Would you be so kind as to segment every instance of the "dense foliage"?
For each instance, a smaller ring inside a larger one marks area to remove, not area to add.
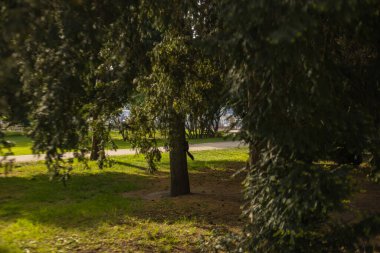
[[[145,154],[151,171],[155,171],[155,162],[161,160],[156,138],[158,131],[167,139],[167,147],[170,153],[172,195],[190,193],[186,155],[186,125],[189,135],[209,132],[216,131],[210,127],[225,104],[231,106],[241,121],[241,138],[250,145],[250,159],[244,184],[245,204],[243,214],[248,220],[243,234],[225,238],[216,245],[229,251],[268,252],[345,252],[370,250],[369,239],[379,231],[379,218],[371,217],[343,225],[332,215],[345,209],[345,202],[354,191],[351,177],[366,156],[369,178],[379,181],[380,151],[380,58],[379,51],[380,3],[375,0],[331,0],[313,1],[273,0],[131,1],[107,0],[85,1],[74,0],[68,1],[17,0],[1,2],[0,39],[0,119],[20,121],[28,107],[35,153],[47,152],[47,165],[54,174],[65,167],[61,155],[69,149],[83,153],[90,148],[102,167],[105,147],[112,142],[109,137],[109,121],[128,103],[132,115],[126,125],[133,145]],[[1,148],[9,145],[0,134]],[[228,97],[224,97],[226,88],[230,90]]]
[[[226,0],[221,3],[221,15],[218,34],[222,51],[229,66],[229,78],[232,84],[232,95],[235,102],[235,111],[242,119],[243,137],[251,146],[251,161],[244,184],[246,203],[243,213],[249,220],[243,237],[238,241],[236,250],[264,252],[313,252],[362,251],[369,237],[378,231],[378,221],[365,229],[362,223],[344,228],[331,218],[331,212],[343,209],[342,202],[352,194],[350,178],[355,167],[361,162],[363,153],[372,156],[371,174],[378,177],[379,159],[379,105],[380,100],[379,71],[379,35],[377,31],[380,24],[379,7],[378,1],[247,1],[239,2]],[[324,165],[321,161],[335,161],[333,165]]]
[[[84,154],[88,149],[92,151],[91,159],[99,159],[99,165],[103,168],[104,148],[111,143],[107,122],[125,103],[135,72],[134,58],[138,51],[139,42],[137,21],[138,13],[134,12],[135,3],[124,4],[120,2],[102,1],[85,2],[77,1],[11,1],[2,3],[2,11],[8,16],[4,26],[9,28],[3,32],[8,35],[8,44],[14,52],[11,59],[18,64],[18,74],[11,75],[22,82],[22,87],[18,89],[29,95],[31,135],[34,141],[34,153],[47,153],[47,164],[54,174],[59,173],[62,154],[70,150],[77,150],[79,154]],[[8,90],[18,88],[8,81],[4,81]],[[114,57],[119,50],[123,52],[122,57]],[[117,39],[119,43],[112,43]]]

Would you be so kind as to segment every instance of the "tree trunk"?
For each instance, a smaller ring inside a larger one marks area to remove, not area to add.
[[[173,113],[170,125],[169,135],[170,149],[170,163],[171,183],[171,187],[170,191],[172,196],[184,195],[190,193],[190,188],[188,172],[187,166],[186,147],[185,124],[185,119],[180,115]]]
[[[100,142],[99,138],[96,135],[96,130],[93,134],[92,139],[92,144],[91,149],[90,160],[98,160],[99,156],[100,147],[99,149]]]
[[[256,164],[259,158],[258,152],[258,148],[252,143],[250,143],[249,146],[249,162],[248,160],[250,168],[250,169]]]

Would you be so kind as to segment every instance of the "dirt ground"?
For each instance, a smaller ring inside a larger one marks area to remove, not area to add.
[[[189,219],[195,219],[203,224],[203,228],[211,230],[217,228],[235,232],[240,232],[245,220],[241,218],[241,210],[240,208],[243,203],[242,190],[242,182],[244,178],[242,174],[232,177],[232,176],[240,167],[230,165],[230,169],[223,171],[206,168],[197,170],[196,173],[190,173],[191,190],[192,194],[184,196],[174,197],[169,197],[169,178],[167,173],[159,173],[154,177],[158,177],[146,189],[132,192],[124,193],[124,197],[140,198],[144,200],[144,208],[139,214],[143,217],[149,217],[154,220],[161,221],[174,221],[182,217]],[[344,219],[350,222],[355,219],[353,213],[360,211],[366,214],[380,213],[380,185],[368,182],[362,175],[358,175],[358,192],[354,195],[349,204],[350,210],[348,215]],[[380,245],[380,237],[376,237],[375,242]]]
[[[145,201],[143,210],[139,213],[143,217],[149,217],[155,220],[177,220],[182,217],[189,219],[196,219],[206,226],[215,227],[222,227],[231,230],[239,230],[243,224],[240,218],[241,211],[240,208],[243,202],[241,181],[244,179],[243,175],[232,176],[241,167],[221,171],[208,168],[197,169],[196,173],[190,173],[191,191],[190,195],[174,197],[169,197],[169,179],[167,173],[159,173],[156,175],[157,179],[148,187],[142,190],[132,192],[124,193],[124,197],[134,197],[143,199]]]

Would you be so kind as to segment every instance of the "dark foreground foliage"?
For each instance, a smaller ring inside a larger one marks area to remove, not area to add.
[[[235,99],[235,111],[242,119],[243,137],[250,145],[250,161],[245,182],[245,194],[246,202],[243,213],[248,220],[244,234],[235,240],[224,242],[235,245],[235,251],[272,252],[357,252],[371,251],[367,239],[379,233],[379,220],[376,216],[351,224],[338,224],[330,214],[343,210],[343,201],[353,193],[350,179],[351,171],[362,162],[364,153],[370,158],[366,161],[370,164],[369,175],[375,181],[379,179],[380,118],[379,109],[380,97],[379,74],[380,60],[378,27],[380,26],[379,1],[364,1],[226,1],[221,3],[220,34],[220,44],[227,60],[233,95]],[[329,166],[321,165],[319,161],[332,161]]]

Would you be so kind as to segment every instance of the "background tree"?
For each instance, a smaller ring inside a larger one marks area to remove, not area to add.
[[[187,167],[186,151],[187,147],[185,127],[186,117],[198,107],[205,104],[206,94],[212,91],[214,81],[218,79],[218,72],[211,58],[205,54],[200,45],[203,37],[198,35],[194,25],[196,20],[193,14],[198,12],[199,3],[191,1],[163,1],[159,3],[149,3],[146,9],[152,13],[150,17],[155,28],[159,32],[160,38],[149,53],[151,68],[147,75],[136,80],[137,86],[137,95],[132,112],[132,121],[139,122],[135,127],[140,127],[139,136],[149,136],[152,141],[139,142],[147,148],[149,143],[153,145],[153,149],[145,148],[151,154],[150,158],[159,159],[153,134],[158,131],[167,138],[167,144],[170,154],[171,188],[171,195],[175,196],[190,193],[190,188]]]
[[[225,112],[228,100],[227,87],[223,78],[222,73],[223,64],[218,53],[208,48],[209,44],[210,35],[215,27],[217,16],[216,12],[217,10],[215,1],[206,0],[204,1],[198,1],[195,8],[192,12],[190,21],[192,28],[193,36],[196,40],[196,45],[202,48],[203,54],[213,63],[213,69],[208,72],[202,74],[209,77],[212,87],[200,93],[202,102],[196,101],[192,102],[197,106],[193,106],[191,112],[187,115],[186,124],[186,133],[189,138],[199,138],[216,137],[218,134],[220,119]]]
[[[226,91],[223,87],[222,78],[217,74],[217,70],[216,68],[207,73],[210,79],[213,86],[199,94],[201,95],[201,101],[194,101],[194,106],[189,114],[187,115],[185,123],[186,131],[186,136],[189,138],[200,138],[217,137],[218,135],[220,120],[221,116],[225,113],[226,103],[227,100]],[[218,61],[213,61],[212,64],[214,64]]]

